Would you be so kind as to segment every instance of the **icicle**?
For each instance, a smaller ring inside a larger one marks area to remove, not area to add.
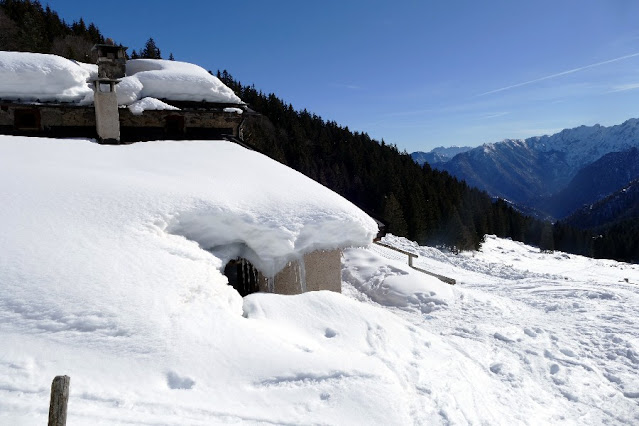
[[[259,289],[258,273],[257,268],[253,267],[252,269],[253,281],[252,283],[253,291],[255,291]]]
[[[305,264],[303,258],[297,262],[298,268],[298,274],[296,278],[298,281],[300,285],[300,292],[303,293],[307,292],[306,277]]]
[[[249,290],[248,286],[247,273],[247,265],[248,267],[246,260],[242,259],[241,259],[242,279],[244,290],[246,294]]]

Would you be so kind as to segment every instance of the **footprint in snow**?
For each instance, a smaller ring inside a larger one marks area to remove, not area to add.
[[[170,389],[191,389],[196,382],[187,377],[182,377],[170,370],[167,374],[167,383]]]
[[[495,338],[502,341],[507,343],[511,343],[515,342],[515,341],[505,336],[498,332],[497,332],[495,333],[494,334],[494,338]]]

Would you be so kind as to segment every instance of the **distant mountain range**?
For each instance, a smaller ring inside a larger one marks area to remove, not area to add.
[[[428,162],[430,165],[434,165],[447,162],[456,155],[474,149],[471,147],[456,147],[458,146],[446,147],[442,147],[435,148],[429,152],[424,152],[420,151],[414,152],[411,155],[414,161],[421,165]]]
[[[557,219],[566,217],[584,205],[593,204],[628,185],[631,180],[639,178],[639,119],[630,119],[622,124],[608,127],[597,125],[564,130],[556,134],[530,138],[523,140],[508,140],[484,145],[458,153],[448,160],[441,161],[442,156],[430,164],[436,168],[447,171],[458,178],[463,179],[470,185],[484,190],[493,196],[505,199],[526,210],[540,211],[539,216],[547,216]],[[421,154],[418,158],[427,158]]]

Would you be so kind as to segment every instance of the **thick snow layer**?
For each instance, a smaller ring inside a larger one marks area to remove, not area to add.
[[[369,218],[336,195],[260,155],[226,142],[157,142],[105,147],[85,140],[55,140],[0,136],[0,415],[0,424],[33,425],[46,423],[51,379],[63,373],[71,377],[68,425],[101,424],[206,425],[224,423],[275,424],[444,424],[635,424],[639,422],[639,329],[639,266],[558,253],[548,254],[515,242],[489,237],[480,252],[455,255],[389,235],[383,242],[418,254],[416,266],[457,279],[457,286],[449,286],[406,265],[406,256],[377,245],[345,249],[342,273],[344,294],[315,292],[294,296],[255,293],[242,300],[219,271],[231,251],[252,255],[265,266],[320,246],[368,242],[375,229]]]
[[[180,101],[200,101],[238,104],[243,102],[235,94],[216,77],[212,75],[204,69],[194,64],[176,61],[149,59],[136,59],[127,61],[126,67],[127,75],[123,80],[123,82],[129,79],[137,80],[142,87],[137,94],[137,98],[150,97]],[[132,83],[125,87],[136,87],[139,85]],[[125,96],[133,97],[133,92]],[[118,86],[117,90],[124,90]]]
[[[0,51],[0,99],[17,100],[28,102],[73,102],[83,104],[93,104],[93,92],[90,82],[97,77],[98,70],[97,65],[77,62],[56,55]],[[127,74],[116,87],[118,104],[128,106],[146,97],[179,101],[215,102],[219,103],[242,104],[241,99],[236,95],[216,77],[197,65],[178,61],[143,59],[126,61]],[[138,106],[133,106],[135,111],[139,110]]]
[[[440,281],[436,278],[426,275],[406,267],[407,256],[385,249],[373,246],[369,248],[351,249],[344,253],[345,268],[342,279],[352,285],[359,291],[381,305],[386,306],[400,307],[406,309],[416,309],[423,313],[429,313],[439,309],[445,309],[455,299],[451,286]],[[377,256],[370,251],[380,250],[391,258]]]
[[[373,220],[340,196],[298,173],[257,153],[223,141],[157,142],[112,148],[85,141],[62,140],[0,136],[2,155],[3,172],[15,175],[33,174],[26,181],[46,185],[59,180],[66,185],[51,195],[47,210],[60,210],[60,200],[82,193],[89,199],[100,197],[117,200],[111,212],[108,205],[101,206],[100,216],[121,216],[125,213],[117,209],[125,201],[137,206],[131,218],[124,221],[122,225],[131,221],[134,228],[184,238],[214,252],[239,254],[250,260],[267,275],[276,274],[287,262],[313,250],[330,249],[366,244],[371,241],[377,230]],[[11,189],[17,196],[23,187],[11,179],[7,184],[16,183]],[[48,215],[39,203],[33,214]],[[30,168],[27,160],[31,155],[38,167]],[[77,185],[68,184],[65,179],[78,181]],[[97,186],[94,194],[89,190],[93,185]],[[76,207],[78,215],[86,214]]]
[[[155,98],[147,97],[142,99],[134,102],[128,106],[129,110],[135,115],[141,115],[146,110],[179,110],[179,108],[173,106],[165,103]]]
[[[88,72],[89,74],[87,81],[91,81],[97,79],[98,77],[98,68],[97,64],[90,64],[72,60],[72,62],[73,62]]]
[[[91,75],[90,68],[79,63],[54,55],[34,53],[0,51],[0,99],[34,102],[56,101],[65,102],[79,102],[93,92],[87,82]]]

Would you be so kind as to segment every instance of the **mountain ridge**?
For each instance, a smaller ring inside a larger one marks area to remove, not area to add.
[[[565,188],[581,169],[611,152],[620,152],[639,147],[639,119],[633,117],[621,124],[605,127],[598,124],[593,126],[581,126],[570,129],[565,129],[553,135],[538,136],[525,139],[509,139],[499,142],[486,144],[455,156],[449,161],[441,165],[442,169],[471,185],[487,191],[491,195],[507,199],[513,202],[536,207],[534,201],[542,197],[549,197]]]
[[[436,165],[447,162],[456,155],[473,149],[473,147],[464,146],[464,147],[455,146],[447,147],[441,146],[435,148],[428,152],[417,151],[410,154],[413,159],[420,165],[427,163],[431,165]]]

